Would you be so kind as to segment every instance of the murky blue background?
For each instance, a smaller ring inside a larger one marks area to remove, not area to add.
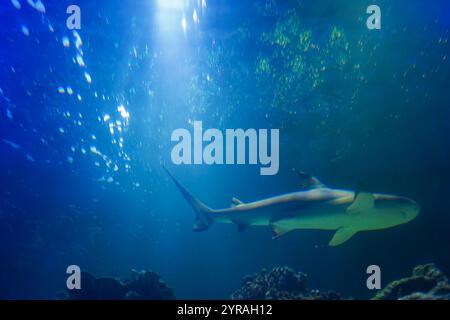
[[[179,1],[73,1],[1,0],[0,11],[0,298],[55,298],[58,291],[64,290],[67,266],[74,263],[96,275],[128,278],[131,269],[148,269],[159,273],[179,298],[228,298],[240,285],[244,275],[283,264],[308,274],[310,288],[337,290],[345,296],[364,298],[372,296],[365,286],[367,265],[380,264],[383,284],[410,273],[411,268],[419,263],[434,262],[445,272],[450,272],[449,244],[450,144],[449,48],[450,8],[449,1],[239,1],[235,0]],[[228,207],[233,196],[245,202],[300,189],[297,171],[309,171],[331,187],[352,189],[362,182],[370,191],[404,195],[417,200],[423,209],[420,217],[408,224],[382,231],[360,233],[340,247],[326,247],[332,233],[325,231],[295,231],[274,242],[269,228],[255,227],[239,234],[234,226],[217,224],[201,234],[192,232],[193,213],[161,167],[164,163],[191,192],[213,208]],[[274,176],[259,176],[259,166],[174,166],[170,159],[172,130],[191,127],[194,120],[203,121],[204,128],[280,128],[280,172]],[[375,3],[382,9],[382,30],[369,31],[366,27],[366,6]],[[77,3],[81,9],[81,29],[74,33],[66,28],[66,7]]]

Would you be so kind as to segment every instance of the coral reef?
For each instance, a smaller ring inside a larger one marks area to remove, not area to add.
[[[82,285],[81,290],[68,290],[58,298],[76,300],[117,300],[128,299],[171,300],[176,299],[173,290],[162,281],[159,275],[151,271],[143,271],[139,272],[132,270],[130,280],[123,280],[105,277],[97,278],[87,272],[81,273]],[[276,267],[269,271],[263,269],[258,273],[246,276],[240,288],[231,295],[231,299],[236,300],[342,300],[341,295],[333,291],[310,290],[307,285],[308,276],[302,272],[298,272],[288,267]],[[413,270],[411,276],[391,282],[374,296],[372,300],[450,300],[450,285],[445,274],[433,264],[417,265]]]
[[[245,277],[240,289],[234,292],[230,297],[235,300],[337,300],[341,299],[340,295],[332,291],[326,292],[321,292],[317,290],[309,290],[307,287],[307,275],[301,272],[297,272],[287,267],[277,267],[268,272],[264,269],[259,273],[252,276]]]
[[[380,291],[374,296],[373,300],[450,300],[450,285],[446,276],[433,264],[418,265],[414,268],[411,276],[394,281],[387,285],[384,289]]]
[[[157,300],[174,300],[175,296],[173,290],[166,285],[160,278],[159,275],[151,271],[143,271],[139,272],[132,270],[130,280],[121,281],[121,280],[107,277],[97,278],[87,272],[81,272],[81,289],[77,290],[66,290],[68,292],[59,297],[74,300],[113,300],[134,299]]]

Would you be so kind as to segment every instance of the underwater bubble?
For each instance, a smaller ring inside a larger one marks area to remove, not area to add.
[[[80,49],[82,45],[82,41],[80,36],[77,31],[74,30],[73,33],[73,35],[75,39],[75,46],[78,50]]]
[[[45,13],[46,11],[45,7],[41,0],[37,0],[35,1],[31,0],[27,0],[28,4],[32,7],[38,11],[42,13]]]
[[[110,118],[109,114],[105,114],[103,117],[103,121],[106,122],[107,122],[111,119]]]
[[[127,119],[125,120],[129,119],[130,115],[128,111],[127,111],[123,105],[118,106],[118,109],[117,109],[120,114],[121,114],[122,118]]]
[[[196,10],[194,8],[193,15],[193,19],[194,23],[198,23],[199,21],[198,15]]]
[[[84,61],[81,55],[79,54],[77,54],[76,59],[77,62],[80,67],[84,67],[86,66]]]
[[[30,33],[28,28],[24,25],[22,25],[21,28],[22,33],[26,36],[29,36]]]
[[[90,149],[91,153],[99,155],[101,155],[101,154],[97,149],[95,146],[91,146]]]
[[[87,151],[85,150],[87,149],[81,148],[81,152],[82,154],[86,154]]]
[[[58,93],[63,94],[65,93],[65,89],[61,86],[59,86],[58,89]]]
[[[11,2],[16,9],[21,9],[21,5],[19,1],[17,0],[11,0]]]
[[[68,156],[67,158],[67,162],[71,164],[73,163],[74,159],[72,157]]]
[[[114,179],[112,177],[108,177],[106,180],[106,182],[110,183],[114,182]]]
[[[45,7],[42,1],[38,0],[39,1],[35,2],[35,6],[36,10],[37,10],[42,13],[45,13],[46,11]]]
[[[85,72],[84,75],[87,83],[91,84],[92,83],[92,79],[89,73]]]
[[[50,32],[54,32],[54,30],[53,26],[49,23],[48,22],[48,27]]]
[[[13,118],[13,116],[10,110],[8,109],[6,109],[6,114],[8,118],[12,120]]]
[[[72,95],[74,93],[72,88],[69,86],[66,88],[67,93],[70,95]]]
[[[185,17],[183,17],[181,21],[182,30],[185,32],[187,27],[187,22]]]
[[[77,99],[80,101],[82,101],[82,98],[80,94],[77,94]]]
[[[64,132],[65,134],[65,132],[64,128],[60,127],[62,128],[59,128],[59,132],[63,134]]]
[[[64,36],[62,39],[63,46],[65,47],[69,47],[70,45],[70,39],[69,41],[68,37]]]
[[[7,140],[3,140],[1,141],[9,145],[13,148],[16,149],[20,149],[21,147],[17,144],[11,141]]]
[[[30,162],[35,162],[35,160],[31,155],[27,154],[26,155],[27,160],[32,161]]]
[[[202,6],[202,9],[205,9],[206,7],[206,0],[202,0],[202,4],[201,2]]]

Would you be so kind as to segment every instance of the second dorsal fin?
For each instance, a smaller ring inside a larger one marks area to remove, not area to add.
[[[321,188],[325,187],[325,185],[315,177],[305,172],[302,171],[298,173],[298,176],[300,180],[300,183],[303,189],[312,189]]]
[[[232,198],[232,202],[231,206],[233,207],[245,204],[240,200],[234,197]]]

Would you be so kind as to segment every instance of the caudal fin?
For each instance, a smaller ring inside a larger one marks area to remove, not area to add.
[[[195,222],[193,227],[194,231],[203,231],[209,228],[213,221],[210,214],[213,210],[208,207],[192,195],[174,176],[170,173],[166,167],[164,167],[165,170],[174,182],[184,197],[193,209],[196,214]]]

